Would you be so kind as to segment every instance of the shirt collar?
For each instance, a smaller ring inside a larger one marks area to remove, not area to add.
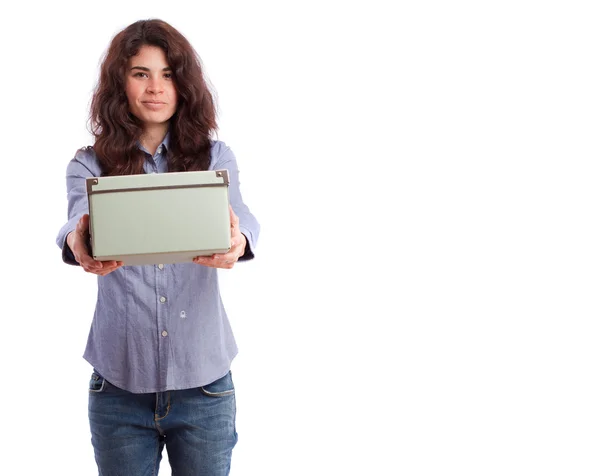
[[[170,150],[169,149],[170,139],[170,131],[167,131],[167,133],[164,138],[161,144],[166,151]]]

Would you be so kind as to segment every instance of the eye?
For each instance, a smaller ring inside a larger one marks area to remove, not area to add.
[[[164,76],[167,79],[172,79],[173,75],[172,73],[165,73]]]
[[[137,72],[132,76],[137,77],[146,77],[147,75],[146,73],[142,72]]]

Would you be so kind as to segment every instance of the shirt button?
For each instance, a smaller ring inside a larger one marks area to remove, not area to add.
[[[162,264],[158,264],[158,268],[162,270],[164,267],[164,265]]]
[[[167,302],[166,301],[166,297],[162,296],[160,298],[160,302],[163,303]]]
[[[163,330],[165,331],[161,331],[163,332],[161,333],[163,337],[166,337],[168,334],[166,330]]]

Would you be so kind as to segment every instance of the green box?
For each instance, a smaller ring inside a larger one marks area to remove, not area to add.
[[[89,207],[92,256],[97,260],[121,260],[127,265],[160,264],[190,262],[196,256],[228,252],[231,239],[228,190],[229,182],[228,170],[211,171],[178,172],[116,176],[94,177],[86,179]]]

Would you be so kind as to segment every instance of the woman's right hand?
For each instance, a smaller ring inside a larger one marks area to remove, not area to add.
[[[84,214],[79,221],[76,227],[75,231],[69,233],[67,237],[67,242],[76,260],[86,272],[92,273],[100,276],[104,276],[124,265],[122,261],[98,261],[93,259],[88,252],[89,228],[89,214]]]

